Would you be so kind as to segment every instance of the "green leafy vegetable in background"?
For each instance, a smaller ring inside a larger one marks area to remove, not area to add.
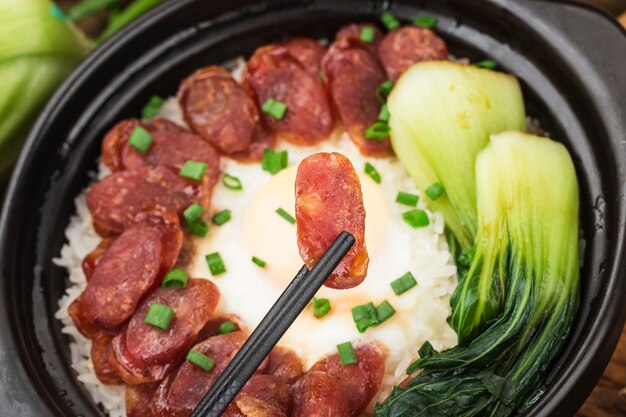
[[[449,194],[450,208],[456,215],[456,219],[470,218],[457,210],[476,210],[476,226],[471,249],[462,251],[454,233],[448,236],[461,271],[459,284],[451,299],[452,313],[449,322],[458,333],[459,345],[442,353],[436,352],[428,342],[419,350],[420,358],[406,370],[414,378],[402,387],[395,387],[388,399],[376,407],[376,417],[408,417],[453,415],[457,417],[507,417],[532,405],[542,394],[547,370],[564,346],[577,310],[579,281],[578,226],[579,199],[577,178],[570,155],[562,145],[551,140],[513,131],[490,135],[483,149],[478,146],[473,162],[474,170],[463,177],[444,175],[437,177],[447,192],[460,183],[467,184],[467,175],[471,174],[473,189],[465,198],[474,204],[457,205]],[[419,63],[400,79],[389,100],[392,117],[392,139],[397,155],[419,185],[421,167],[410,169],[408,165],[416,163],[416,156],[398,151],[397,144],[418,153],[426,143],[422,135],[438,126],[440,134],[448,139],[435,145],[441,168],[447,163],[457,170],[460,156],[455,146],[467,151],[469,134],[451,137],[457,126],[434,124],[432,128],[417,123],[422,120],[444,120],[444,108],[455,118],[460,108],[470,113],[468,131],[476,131],[479,127],[502,126],[486,112],[476,110],[484,100],[463,101],[471,97],[497,97],[509,89],[505,83],[491,83],[468,76],[456,79],[466,93],[447,102],[450,86],[433,72],[437,64],[432,65],[423,73]],[[402,106],[412,92],[417,97],[442,97],[428,109]],[[419,74],[430,74],[436,81],[429,87],[419,80]],[[444,64],[441,71],[450,73],[449,68],[458,64]],[[425,164],[435,161],[419,155],[419,161]],[[501,113],[510,108],[506,101],[501,101]],[[518,104],[511,110],[517,113],[520,109]],[[488,91],[495,88],[503,91]]]
[[[30,129],[33,122],[51,94],[73,68],[91,50],[91,43],[66,20],[61,12],[49,0],[0,0],[0,92],[0,178],[8,174]]]

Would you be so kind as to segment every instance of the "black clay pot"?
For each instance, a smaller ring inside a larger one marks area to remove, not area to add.
[[[92,53],[59,90],[36,123],[20,159],[8,190],[0,224],[0,416],[103,416],[70,369],[68,342],[53,316],[66,285],[66,272],[52,263],[65,240],[63,231],[74,209],[73,199],[89,181],[88,171],[94,170],[102,136],[117,120],[134,116],[151,95],[172,96],[181,80],[196,68],[250,53],[259,46],[293,34],[332,38],[338,27],[348,22],[377,21],[382,10],[391,9],[398,16],[408,20],[419,12],[439,17],[437,29],[457,56],[496,60],[503,70],[516,74],[522,82],[529,114],[537,117],[554,138],[566,144],[574,157],[582,191],[582,226],[587,243],[582,274],[582,300],[576,326],[558,363],[552,366],[545,394],[526,416],[573,416],[599,379],[613,351],[626,318],[626,261],[624,254],[626,239],[626,34],[614,21],[592,9],[574,4],[527,0],[374,1],[358,0],[232,0],[228,1],[173,0],[155,9]]]

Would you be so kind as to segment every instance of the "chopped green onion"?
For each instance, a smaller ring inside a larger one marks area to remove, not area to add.
[[[186,288],[188,283],[188,277],[187,273],[183,270],[178,268],[176,268],[169,271],[165,276],[162,283],[162,287],[167,288]]]
[[[393,316],[396,312],[396,311],[387,300],[385,300],[377,307],[376,308],[377,316],[379,323],[383,323],[384,322]]]
[[[385,11],[381,16],[381,20],[382,22],[389,31],[396,29],[400,26],[400,22],[397,19],[393,14],[393,13],[389,11]]]
[[[376,308],[372,302],[363,305],[352,308],[352,315],[358,331],[361,333],[365,332],[366,329],[377,325],[380,323],[378,319],[377,312]]]
[[[226,209],[214,215],[212,218],[213,223],[217,225],[222,225],[227,222],[231,219],[231,210]]]
[[[375,94],[377,98],[381,103],[385,103],[388,97],[393,89],[395,83],[391,80],[386,80],[377,87]]]
[[[208,167],[209,166],[205,163],[191,160],[187,160],[184,164],[180,171],[180,176],[192,179],[198,181],[200,181],[204,175]]]
[[[360,36],[361,41],[368,43],[372,43],[374,41],[375,37],[375,31],[372,27],[366,26],[364,26],[361,31]]]
[[[401,277],[391,282],[391,286],[393,290],[396,295],[400,295],[404,293],[417,285],[417,282],[411,272],[408,272]]]
[[[171,308],[161,304],[157,303],[151,304],[144,320],[144,322],[158,328],[164,330],[168,329],[172,318],[174,314],[174,310]]]
[[[418,228],[428,226],[430,223],[429,217],[425,211],[420,209],[416,209],[403,213],[403,218],[405,222],[414,228]]]
[[[220,334],[224,334],[231,333],[236,330],[237,330],[237,326],[231,321],[227,320],[221,324],[218,329],[218,333]]]
[[[161,97],[154,95],[156,96],[152,96],[143,108],[141,112],[143,119],[150,119],[154,117],[158,112],[165,102]]]
[[[413,23],[414,25],[425,28],[433,28],[437,23],[437,18],[432,16],[421,15],[415,17]]]
[[[228,189],[237,191],[243,189],[241,181],[238,178],[227,173],[224,173],[222,180],[223,185]]]
[[[210,254],[205,257],[207,263],[210,271],[213,276],[215,276],[226,272],[226,268],[218,251],[214,253]]]
[[[295,218],[288,213],[283,209],[282,208],[278,208],[275,212],[290,223],[293,224],[297,223],[296,222]]]
[[[148,151],[150,147],[153,142],[153,138],[151,134],[146,130],[140,126],[136,126],[131,135],[129,139],[129,144],[141,153],[144,154]]]
[[[397,196],[395,201],[400,204],[401,204],[414,207],[416,206],[419,200],[419,196],[410,193],[402,192],[398,192]]]
[[[194,221],[189,222],[189,221],[186,222],[187,226],[192,233],[193,234],[200,237],[204,237],[208,233],[209,227],[209,225],[203,220],[199,218]]]
[[[287,106],[284,102],[277,101],[270,97],[262,106],[262,111],[278,120],[282,120],[287,110]]]
[[[215,364],[215,361],[202,353],[192,349],[188,353],[186,356],[186,360],[202,369],[202,370],[206,372],[210,372],[213,368]]]
[[[255,256],[253,256],[251,260],[252,260],[253,264],[254,263],[261,268],[265,268],[266,264],[266,262]]]
[[[275,174],[288,166],[288,152],[285,150],[278,152],[271,148],[267,148],[264,150],[264,154],[262,162],[262,169],[273,174]]]
[[[473,65],[480,68],[486,69],[493,70],[497,68],[497,63],[491,60],[485,60],[474,63]]]
[[[383,103],[378,117],[379,121],[387,123],[389,121],[390,115],[387,104],[385,103]]]
[[[200,217],[204,212],[205,211],[204,207],[200,204],[196,202],[196,203],[191,204],[184,212],[184,217],[187,222],[193,222],[200,218]]]
[[[380,184],[381,182],[381,177],[379,173],[371,163],[367,162],[365,164],[364,172],[373,179],[376,183]]]
[[[387,123],[381,122],[377,122],[368,127],[365,133],[365,138],[376,141],[382,141],[386,139],[391,131],[391,129]]]
[[[351,342],[346,342],[337,345],[337,349],[339,354],[342,365],[352,365],[358,363],[354,349]]]
[[[427,188],[425,192],[431,201],[433,201],[437,200],[440,196],[444,194],[445,190],[441,184],[436,182],[431,185]]]
[[[314,312],[314,316],[317,318],[320,318],[326,315],[327,315],[331,308],[330,302],[329,299],[325,298],[314,298],[313,308]]]

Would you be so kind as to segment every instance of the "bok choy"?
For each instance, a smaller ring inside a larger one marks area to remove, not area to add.
[[[458,334],[459,346],[439,353],[427,342],[419,350],[420,358],[406,370],[413,378],[401,387],[396,387],[386,401],[376,407],[376,417],[454,416],[461,417],[480,416],[505,417],[531,406],[542,394],[547,370],[565,343],[577,309],[579,280],[578,243],[578,183],[570,155],[562,145],[548,139],[513,131],[497,133],[513,116],[503,114],[511,107],[503,98],[512,91],[503,83],[478,82],[470,77],[449,79],[448,85],[443,82],[451,67],[460,65],[449,63],[441,65],[442,72],[430,87],[423,81],[414,83],[420,72],[434,74],[441,63],[430,63],[425,71],[415,64],[399,81],[388,101],[391,112],[392,139],[397,155],[419,186],[424,187],[423,177],[434,172],[448,194],[447,209],[455,214],[467,233],[472,216],[458,210],[476,210],[476,225],[471,236],[472,247],[461,245],[467,264],[460,274],[459,284],[451,299],[452,314],[448,321]],[[467,94],[458,97],[460,104],[450,100],[446,105],[416,108],[410,95],[431,97],[446,96],[451,82],[482,97],[501,97],[499,113],[505,119],[498,122],[473,107],[482,107],[481,100],[467,101]],[[456,120],[462,106],[468,106],[471,123],[483,127],[487,135],[482,149],[477,136],[463,135],[455,126],[434,124],[446,120]],[[425,157],[424,147],[430,143],[437,152]],[[474,188],[452,195],[450,190],[468,186]],[[437,125],[445,140],[437,143]],[[517,102],[511,111],[519,113],[521,108]],[[425,131],[423,127],[427,119],[433,123]],[[462,237],[456,229],[454,235],[460,243]],[[456,74],[463,74],[467,68],[459,68]],[[460,169],[460,158],[468,167]],[[471,150],[467,145],[468,140],[474,140]]]

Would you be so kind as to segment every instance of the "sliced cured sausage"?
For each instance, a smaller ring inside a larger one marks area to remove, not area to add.
[[[393,153],[389,139],[375,140],[366,138],[365,133],[368,128],[378,121],[381,105],[376,96],[376,90],[387,78],[373,53],[351,42],[345,41],[339,41],[333,44],[323,59],[322,66],[334,102],[345,129],[362,154],[369,156],[382,157],[392,155]]]
[[[153,288],[158,285],[166,272],[175,264],[182,242],[182,234],[177,215],[170,211],[153,210],[136,216],[136,222],[117,238],[102,257],[81,296],[71,304],[68,310],[78,329],[87,337],[93,337],[98,329],[114,330],[129,318],[142,298]]]
[[[276,140],[275,136],[264,126],[260,126],[256,133],[254,138],[250,146],[246,151],[238,152],[228,155],[228,156],[240,162],[249,163],[260,162],[263,158],[265,149],[274,147]]]
[[[300,255],[309,269],[313,267],[322,255],[342,231],[347,231],[353,235],[356,241],[349,251],[324,285],[332,288],[343,289],[355,287],[365,279],[369,262],[369,257],[366,249],[364,237],[365,227],[365,216],[360,181],[350,161],[340,153],[317,153],[304,159],[299,166],[295,183],[297,238]]]
[[[185,120],[192,129],[224,153],[229,154],[246,151],[252,143],[259,125],[259,112],[254,101],[243,88],[238,85],[229,72],[217,66],[211,66],[199,70],[183,81],[178,92],[178,100]]]
[[[129,417],[155,417],[151,410],[150,406],[153,396],[158,384],[144,384],[142,385],[130,385],[126,386],[125,394],[126,416]]]
[[[289,387],[285,384],[268,375],[256,374],[251,377],[231,404],[233,407],[225,415],[252,417],[277,417],[288,416],[291,407],[292,399]]]
[[[195,344],[199,343],[209,338],[220,334],[220,326],[228,321],[232,323],[235,327],[234,331],[244,330],[244,327],[239,317],[235,315],[224,315],[213,318],[207,322],[196,338]]]
[[[111,351],[111,342],[113,338],[113,335],[103,332],[101,332],[92,340],[91,357],[96,375],[101,382],[105,384],[122,384],[123,382],[109,363],[109,355]]]
[[[112,128],[103,140],[102,153],[103,162],[114,172],[129,169],[134,169],[146,166],[165,166],[178,173],[186,161],[191,160],[207,163],[207,170],[205,174],[209,189],[218,181],[220,175],[219,160],[219,154],[212,145],[197,135],[185,129],[166,119],[155,119],[148,121],[141,121],[134,119],[122,121]],[[138,126],[149,132],[153,140],[147,151],[144,154],[129,144],[129,139]]]
[[[348,400],[340,381],[335,377],[325,372],[313,371],[309,371],[293,386],[294,398],[294,404],[293,417],[351,417],[348,406]]]
[[[310,372],[314,372],[318,371],[325,372],[336,378],[344,390],[348,401],[349,412],[352,417],[360,416],[379,389],[384,374],[385,364],[385,358],[383,352],[375,344],[364,344],[355,348],[355,352],[358,363],[354,365],[342,365],[339,355],[335,354],[321,360],[311,367]]]
[[[394,81],[398,79],[402,73],[415,63],[430,60],[448,60],[448,55],[447,46],[443,40],[431,30],[415,26],[404,26],[396,30],[392,31],[385,35],[378,49],[378,56],[387,74],[388,78]]]
[[[376,25],[369,23],[363,23],[359,24],[353,23],[355,24],[350,24],[343,27],[336,33],[336,42],[345,42],[355,44],[366,49],[373,54],[376,54],[380,43],[384,36],[380,29]],[[362,40],[363,28],[368,28],[367,30],[373,31],[373,38],[371,42]]]
[[[291,55],[286,47],[278,45],[269,45],[256,50],[247,65],[244,77],[244,85],[255,97],[260,108],[270,99],[283,103],[287,106],[286,111],[281,119],[263,112],[264,119],[267,125],[274,134],[298,145],[311,145],[327,138],[334,129],[335,125],[329,98],[321,81],[314,75],[309,72]]]
[[[290,55],[298,61],[305,70],[317,77],[319,76],[321,69],[321,61],[326,51],[325,47],[315,40],[309,38],[297,37],[281,42],[280,45],[286,47]]]
[[[290,349],[278,346],[276,346],[271,352],[268,357],[268,366],[267,373],[283,383],[292,384],[298,380],[303,375],[303,366],[299,357]]]
[[[115,337],[112,342],[113,350],[110,360],[114,369],[127,384],[140,384],[159,381],[164,378],[166,372],[183,358],[199,333],[209,320],[219,300],[219,291],[213,283],[204,279],[190,279],[186,288],[171,289],[159,288],[150,294],[140,305],[121,334]],[[144,322],[148,312],[152,304],[160,304],[175,310],[167,331],[160,329]]]
[[[107,237],[102,239],[98,246],[83,259],[82,266],[83,272],[87,281],[89,281],[96,267],[100,261],[102,257],[115,240],[115,238]]]
[[[198,201],[202,201],[204,205],[208,207],[208,202],[203,201],[199,187],[191,185],[170,169],[163,167],[144,167],[115,173],[106,177],[91,187],[87,196],[87,205],[92,215],[95,225],[98,229],[115,233],[120,233],[130,226],[138,214],[155,207],[170,209],[180,214],[191,204]]]

